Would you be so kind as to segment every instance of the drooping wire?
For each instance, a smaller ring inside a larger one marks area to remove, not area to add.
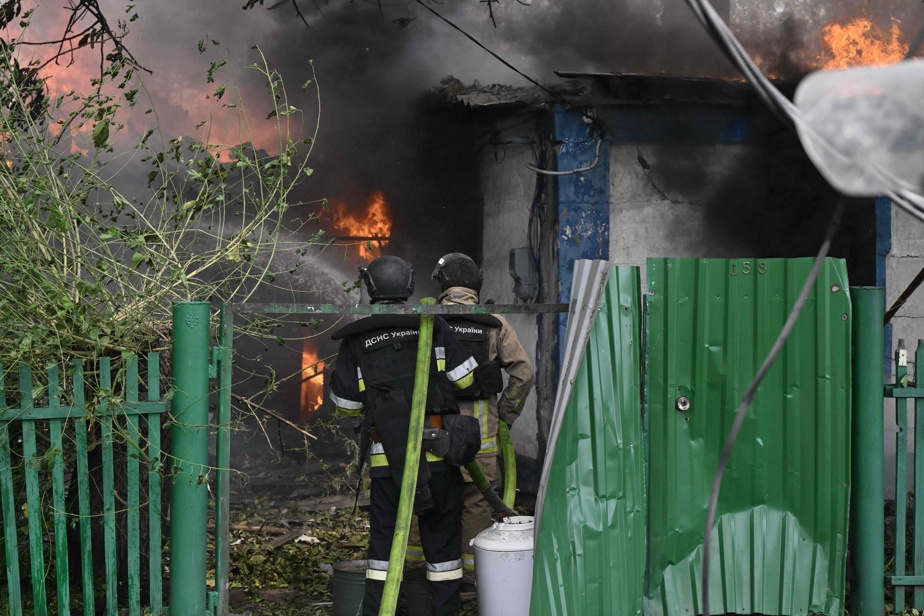
[[[708,505],[704,535],[702,567],[702,603],[704,616],[710,616],[709,595],[711,536],[724,471],[748,409],[759,385],[782,348],[800,314],[805,301],[813,286],[840,222],[847,198],[841,196],[829,226],[827,236],[820,249],[812,270],[776,342],[741,400],[732,429],[726,440],[715,475]],[[745,77],[759,96],[784,124],[792,128],[798,127],[816,145],[835,155],[842,161],[846,158],[802,120],[799,110],[774,87],[752,60],[707,0],[686,0],[694,13],[720,48]],[[884,193],[897,205],[918,219],[924,221],[924,197],[911,191],[899,189]],[[889,171],[870,164],[867,170],[887,186],[896,184]],[[916,41],[915,48],[921,43]]]
[[[703,615],[710,616],[709,595],[709,576],[711,541],[711,530],[713,525],[724,472],[748,410],[761,383],[785,344],[797,321],[804,305],[813,288],[841,221],[846,206],[847,198],[841,195],[829,224],[826,235],[816,257],[811,270],[789,315],[774,344],[742,398],[737,410],[734,422],[723,447],[713,481],[707,511],[703,548],[702,571],[703,584],[702,593]]]
[[[561,97],[518,69],[496,53],[487,47],[471,35],[421,0],[416,0],[416,2],[451,27],[456,30],[507,67],[528,81],[541,89],[555,99],[566,103]]]
[[[422,0],[414,0],[419,4],[449,26],[460,33],[480,48],[485,51],[508,68],[545,92],[557,103],[565,107],[579,112],[587,123],[592,125],[592,130],[599,130],[602,134],[602,130],[596,118],[564,98],[558,93],[551,90],[532,77],[523,72],[492,50],[487,47],[477,39],[427,4]]]
[[[527,233],[527,240],[530,258],[537,275],[538,283],[537,291],[531,302],[543,296],[541,250],[541,243],[542,237],[541,232],[544,221],[544,211],[542,204],[544,197],[546,179],[543,175],[537,173],[533,197],[530,206]],[[539,149],[533,148],[534,155],[537,168],[542,166],[548,153],[548,142],[544,138],[539,144]]]
[[[586,172],[594,169],[598,165],[600,158],[600,150],[604,139],[601,133],[597,138],[597,143],[595,147],[595,155],[593,161],[586,166],[562,171],[554,171],[542,169],[537,165],[526,164],[526,167],[538,174],[556,176],[563,176]]]
[[[800,110],[781,93],[765,76],[711,5],[707,0],[687,0],[696,17],[700,20],[708,33],[733,64],[743,75],[761,99],[785,125],[791,128],[798,126],[806,138],[811,140],[813,144],[844,161],[848,160],[802,119]],[[906,190],[885,191],[885,195],[891,198],[896,205],[919,220],[924,221],[924,198],[917,194]],[[900,184],[889,171],[870,164],[866,170],[886,186]]]

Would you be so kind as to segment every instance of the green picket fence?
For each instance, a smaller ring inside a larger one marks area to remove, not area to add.
[[[915,374],[915,382],[910,382],[908,374],[909,353],[901,339],[895,351],[896,383],[885,386],[885,396],[895,398],[895,418],[898,429],[896,434],[895,503],[894,553],[886,555],[886,561],[893,560],[893,574],[886,576],[894,591],[894,611],[899,614],[907,607],[924,608],[924,491],[917,488],[924,480],[924,444],[924,382]],[[908,452],[909,424],[909,413],[914,413],[915,420],[912,438],[914,445],[913,478],[915,488],[911,499],[901,497],[909,493],[907,459],[903,452]],[[924,340],[918,340],[914,361],[918,371],[924,364]],[[914,531],[909,538],[908,519],[909,513],[913,516],[912,525]],[[907,605],[906,592],[911,589],[911,604]],[[909,399],[914,401],[911,409],[908,403]]]
[[[83,364],[76,360],[64,375],[56,364],[35,378],[30,366],[19,367],[16,388],[8,392],[6,382],[12,380],[0,365],[0,508],[2,512],[8,611],[12,616],[28,613],[43,616],[56,607],[58,614],[97,614],[97,603],[104,604],[106,616],[119,614],[118,581],[126,584],[125,601],[130,616],[163,614],[161,503],[162,477],[161,420],[167,404],[161,398],[158,354],[150,353],[146,358],[144,400],[140,400],[138,357],[123,356],[116,384],[113,379],[111,358],[98,360],[97,388],[89,390]],[[102,461],[101,510],[91,508],[91,481],[99,481],[89,468],[89,449],[99,447]],[[103,579],[94,579],[93,521],[101,518],[102,540]],[[142,607],[142,520],[147,517],[147,603]],[[114,459],[124,453],[125,467],[125,495],[116,495]],[[118,571],[117,540],[125,543],[124,570]],[[68,527],[76,531],[80,548],[69,546]],[[29,575],[20,577],[20,555],[28,561]],[[77,512],[67,509],[76,488]],[[47,581],[53,581],[57,593],[48,598]],[[72,592],[70,580],[78,578],[79,591]],[[117,538],[117,515],[125,526]],[[146,474],[146,498],[139,489]],[[79,564],[68,561],[73,554],[80,554]],[[47,497],[48,474],[51,479],[50,505]],[[31,585],[31,603],[24,599]],[[88,447],[88,429],[94,437]]]

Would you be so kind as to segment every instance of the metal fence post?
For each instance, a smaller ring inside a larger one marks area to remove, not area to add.
[[[851,585],[851,614],[858,616],[881,616],[884,611],[884,433],[883,425],[884,395],[883,325],[884,292],[881,288],[851,287],[853,319],[852,323],[853,345],[852,408],[852,480],[850,538],[851,559],[854,564],[854,578]]]
[[[220,314],[219,336],[220,352],[218,366],[217,436],[216,451],[217,464],[216,479],[217,486],[215,544],[217,611],[217,616],[227,616],[229,611],[228,584],[229,573],[230,479],[230,454],[231,402],[233,327],[233,315],[227,304],[222,304]]]
[[[207,493],[209,363],[210,359],[209,302],[174,302],[173,307],[173,331],[172,376],[174,390],[171,407],[173,416],[172,437],[173,478],[171,497],[170,551],[170,612],[172,616],[203,616],[206,612]]]

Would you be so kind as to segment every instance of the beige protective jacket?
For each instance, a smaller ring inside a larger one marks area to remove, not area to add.
[[[508,376],[507,383],[499,398],[492,397],[482,400],[459,400],[460,412],[466,415],[475,416],[480,422],[482,433],[482,444],[479,457],[495,457],[500,450],[497,435],[498,422],[501,418],[510,426],[517,419],[534,384],[535,376],[533,368],[512,326],[501,315],[494,315],[502,324],[501,329],[491,328],[488,361],[497,358]],[[465,287],[450,287],[439,296],[440,304],[463,304],[472,305],[478,303],[478,296],[476,292]]]

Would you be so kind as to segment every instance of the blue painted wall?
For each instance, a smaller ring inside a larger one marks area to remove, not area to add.
[[[892,245],[891,229],[892,201],[887,198],[881,197],[876,199],[875,205],[876,221],[876,275],[875,286],[887,289],[887,283],[886,260],[891,251]],[[890,323],[884,328],[884,339],[885,379],[887,383],[891,380],[892,370],[891,370],[894,357],[892,345],[892,324]],[[887,298],[884,310],[889,308]]]
[[[760,138],[760,129],[753,123],[753,112],[739,108],[711,105],[689,105],[681,106],[654,105],[650,106],[620,106],[607,109],[603,117],[608,137],[615,143],[666,143],[683,144],[698,143],[702,144],[745,143],[756,141]]]
[[[604,140],[599,149],[599,161],[592,170],[557,177],[558,249],[559,283],[558,302],[569,303],[572,284],[574,261],[578,259],[609,259],[610,175],[609,139],[603,136]],[[553,123],[553,136],[559,147],[557,158],[557,168],[559,172],[589,166],[595,159],[598,137],[590,134],[590,125],[586,123],[579,111],[560,107],[555,109]],[[566,315],[560,315],[559,320],[559,340],[564,340],[565,334]],[[560,360],[561,348],[558,355]]]

